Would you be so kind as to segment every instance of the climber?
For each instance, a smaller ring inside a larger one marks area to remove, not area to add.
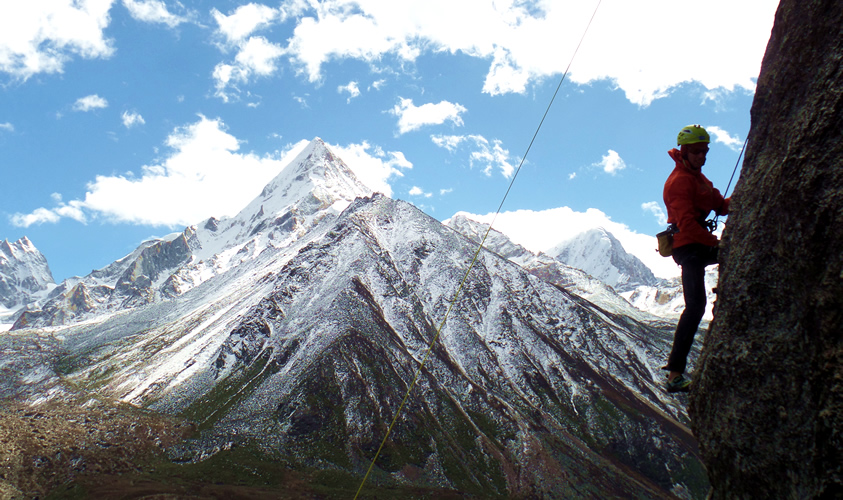
[[[728,214],[730,200],[724,197],[701,172],[709,149],[710,137],[704,128],[698,125],[690,125],[679,131],[677,143],[680,149],[673,148],[668,153],[675,162],[675,167],[665,183],[663,194],[668,216],[668,222],[676,225],[679,231],[673,235],[673,259],[682,269],[681,273],[685,307],[677,325],[672,349],[665,369],[669,371],[666,386],[667,392],[688,392],[691,380],[684,374],[689,353],[706,306],[705,267],[717,263],[719,241],[712,232],[715,228],[705,221],[712,210],[719,215]]]

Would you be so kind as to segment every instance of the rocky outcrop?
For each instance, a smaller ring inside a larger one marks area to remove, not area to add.
[[[723,236],[719,298],[712,325],[704,344],[689,410],[713,488],[711,498],[843,498],[843,226],[843,45],[843,10],[839,1],[781,1],[758,81],[746,160],[732,200],[732,213]]]

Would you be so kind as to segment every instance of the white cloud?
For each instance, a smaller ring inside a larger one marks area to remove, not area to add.
[[[106,108],[108,104],[107,100],[95,94],[77,99],[73,106],[73,110],[85,112],[95,109]]]
[[[578,173],[574,172],[570,174],[569,173],[568,179],[571,180],[575,179]]]
[[[4,130],[10,132],[14,132],[15,129],[13,125],[9,122],[4,122],[6,123],[0,123],[0,130]]]
[[[105,38],[104,31],[110,21],[108,12],[114,0],[55,0],[50,2],[20,1],[9,1],[0,3],[0,72],[5,72],[16,78],[25,80],[36,74],[62,72],[65,64],[75,56],[91,59],[109,57],[114,51],[111,40]]]
[[[603,212],[594,208],[578,213],[567,206],[541,211],[522,210],[500,213],[494,221],[494,229],[503,233],[515,242],[534,252],[543,252],[566,240],[570,239],[587,230],[601,226],[614,235],[622,244],[625,250],[639,258],[659,277],[668,278],[678,276],[681,270],[672,260],[663,258],[655,251],[656,241],[654,236],[637,233],[624,224],[614,222]],[[495,214],[477,215],[460,213],[470,218],[487,224],[491,222]]]
[[[375,88],[374,89],[379,91],[386,83],[386,79],[382,79],[375,81],[369,86],[369,89]]]
[[[705,126],[706,130],[714,137],[714,142],[720,143],[725,145],[734,151],[740,151],[744,142],[738,137],[733,137],[725,130],[717,126]]]
[[[502,141],[496,139],[491,141],[480,135],[467,135],[463,136],[447,135],[432,135],[431,140],[438,146],[446,149],[453,153],[462,145],[471,148],[469,155],[470,166],[482,165],[484,174],[490,176],[493,169],[498,169],[504,177],[509,178],[514,173],[515,167],[509,160],[518,161],[514,158],[511,158],[509,150],[503,148]]]
[[[657,219],[657,223],[661,226],[667,225],[667,217],[660,203],[654,201],[642,203],[641,207],[645,212],[649,212],[653,214]]]
[[[360,92],[357,81],[352,81],[347,84],[349,85],[342,86],[338,86],[337,90],[340,93],[347,92],[349,95],[347,102],[348,104],[354,98],[359,96],[361,92]]]
[[[626,169],[626,164],[616,151],[610,149],[607,154],[602,157],[601,161],[592,165],[603,169],[603,171],[611,175],[616,175],[621,170]]]
[[[126,128],[131,128],[132,126],[140,124],[140,125],[145,124],[145,121],[141,115],[137,113],[133,112],[124,111],[121,116],[123,124]]]
[[[284,53],[283,49],[279,46],[270,42],[263,36],[249,37],[246,41],[240,43],[238,52],[232,64],[220,63],[216,66],[213,72],[217,90],[216,95],[226,101],[239,94],[238,84],[246,84],[255,77],[272,75],[277,69],[276,62]]]
[[[423,191],[420,187],[416,186],[414,186],[409,190],[408,194],[411,196],[422,196],[426,198],[428,198],[432,197],[432,193],[428,193]]]
[[[453,188],[446,188],[444,189],[440,189],[439,193],[440,195],[441,196],[453,192]]]
[[[45,208],[39,208],[28,214],[22,214],[18,213],[14,214],[10,217],[10,223],[15,226],[20,227],[29,227],[33,225],[40,225],[44,223],[54,223],[59,221],[61,217],[53,211]]]
[[[233,61],[218,63],[212,74],[216,84],[216,95],[226,102],[240,93],[239,85],[249,83],[253,78],[270,76],[278,70],[277,61],[286,52],[281,46],[269,41],[265,36],[250,36],[255,32],[282,20],[288,15],[283,9],[276,9],[253,3],[238,7],[231,15],[224,15],[216,9],[212,9],[212,14],[218,25],[217,35],[225,41],[220,47],[224,51],[237,50]]]
[[[363,143],[344,146],[334,145],[328,145],[349,167],[364,184],[374,191],[383,193],[387,196],[392,196],[392,189],[388,182],[393,176],[400,177],[404,175],[402,170],[412,168],[413,164],[407,160],[403,153],[394,151],[386,152],[379,147],[374,147],[364,141]]]
[[[283,50],[277,45],[271,43],[262,37],[250,37],[240,49],[235,59],[239,66],[246,69],[249,72],[261,76],[266,76],[276,71],[275,60],[283,54]]]
[[[312,3],[307,17],[300,18],[287,48],[299,70],[311,81],[321,81],[323,64],[336,59],[360,59],[374,65],[388,65],[388,54],[398,59],[399,64],[427,52],[451,52],[492,61],[482,89],[491,95],[525,91],[530,83],[563,73],[592,15],[593,2],[491,2],[480,0],[454,2],[447,0],[326,0]],[[568,75],[572,82],[583,84],[606,79],[622,90],[630,101],[645,106],[685,82],[698,82],[707,89],[753,89],[779,1],[735,2],[727,0],[710,0],[704,10],[691,3],[666,4],[664,0],[642,0],[638,2],[603,2]],[[693,19],[694,32],[710,34],[702,38],[689,37],[687,24],[676,19]]]
[[[462,143],[466,138],[466,136],[446,135],[432,135],[431,139],[434,144],[451,152],[455,151],[461,142]]]
[[[214,8],[211,13],[219,27],[219,33],[225,37],[228,43],[236,44],[245,40],[249,35],[258,30],[269,26],[275,21],[279,20],[281,14],[279,10],[258,4],[251,3],[238,7],[231,15],[226,15]]]
[[[487,176],[491,175],[491,171],[495,167],[501,170],[502,175],[507,178],[511,177],[515,168],[509,161],[509,150],[503,149],[501,140],[493,140],[490,144],[486,139],[479,136],[471,136],[477,138],[476,144],[480,148],[470,153],[472,167],[476,162],[485,165],[484,172]]]
[[[17,226],[57,222],[63,218],[70,218],[82,222],[98,218],[118,223],[173,227],[190,225],[212,216],[234,216],[258,195],[261,189],[285,167],[311,141],[302,140],[272,155],[260,156],[253,153],[240,152],[240,141],[226,131],[221,120],[200,116],[197,122],[176,128],[165,141],[171,152],[155,164],[141,166],[139,176],[130,172],[120,175],[98,175],[88,186],[84,199],[63,203],[60,194],[53,194],[54,208],[41,207],[28,214],[16,213],[9,220]],[[332,149],[367,186],[388,196],[392,194],[388,181],[391,177],[403,175],[402,170],[413,167],[401,152],[393,151],[388,152],[364,142],[343,147],[331,145]]]
[[[276,175],[292,158],[286,153],[263,157],[250,153],[239,153],[240,142],[226,131],[223,122],[202,117],[197,122],[175,129],[166,141],[171,153],[156,164],[142,166],[140,176],[129,174],[108,176],[100,175],[88,184],[84,200],[74,200],[51,209],[39,208],[29,215],[16,214],[11,221],[19,225],[46,222],[56,222],[62,216],[84,221],[86,213],[95,218],[102,218],[115,222],[174,227],[189,225],[211,216],[233,216],[255,197],[263,186]]]
[[[40,225],[44,223],[56,223],[63,217],[71,218],[85,224],[87,220],[82,208],[82,204],[79,200],[74,200],[69,203],[63,203],[60,193],[53,193],[51,196],[56,206],[51,209],[41,207],[28,214],[24,214],[16,213],[10,217],[11,224],[20,227],[28,227],[32,225]]]
[[[124,5],[130,13],[133,18],[144,22],[165,24],[172,28],[187,20],[186,18],[170,13],[165,3],[160,0],[123,0]]]
[[[412,99],[408,99],[400,98],[400,102],[393,107],[389,112],[398,117],[399,134],[403,134],[410,131],[416,130],[426,125],[438,125],[449,121],[458,126],[462,126],[463,122],[460,114],[468,111],[463,106],[443,100],[436,104],[431,103],[427,103],[420,106],[415,106]]]

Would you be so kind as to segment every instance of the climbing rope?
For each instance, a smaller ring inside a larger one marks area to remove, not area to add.
[[[745,140],[736,163],[729,181],[723,195],[725,198],[729,189],[738,167],[740,163],[741,157],[742,157],[748,142],[748,136]]]
[[[742,148],[740,152],[731,176],[726,188],[723,194],[724,199],[726,198],[733,179],[740,164],[741,157],[742,157],[748,142],[748,135],[743,144]],[[713,232],[717,229],[718,219],[721,216],[716,215],[713,220],[713,224],[714,228],[710,230]]]
[[[478,258],[485,242],[505,202],[533,144],[569,71],[575,57],[580,48],[601,4],[602,0],[598,0],[596,7],[563,74],[522,158],[502,199],[465,273],[433,338],[428,346],[422,361],[416,370],[404,397],[401,402],[373,459],[354,497],[355,500],[358,498],[394,426],[418,380],[420,374],[423,369],[435,343],[438,339],[446,321],[464,286],[472,269]]]

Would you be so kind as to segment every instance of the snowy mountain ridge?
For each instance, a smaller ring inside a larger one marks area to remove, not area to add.
[[[261,191],[257,197],[234,217],[221,219],[212,218],[165,238],[145,242],[131,254],[84,277],[74,277],[64,281],[46,298],[28,307],[18,319],[13,328],[56,325],[116,312],[180,295],[210,279],[255,258],[266,249],[287,247],[326,218],[334,218],[357,197],[370,195],[371,191],[354,176],[345,164],[330,151],[321,139],[316,138]]]
[[[433,346],[412,397],[400,415],[376,472],[380,481],[439,486],[487,496],[704,496],[705,484],[682,404],[661,390],[660,367],[670,347],[671,329],[595,305],[566,289],[537,277],[501,255],[484,249],[466,277],[477,243],[407,204],[379,194],[359,196],[357,180],[316,140],[312,151],[276,185],[271,185],[237,217],[190,227],[173,239],[148,242],[101,277],[119,275],[113,288],[84,277],[70,298],[58,293],[39,311],[27,311],[10,334],[16,349],[4,348],[0,368],[14,376],[0,380],[0,395],[39,399],[60,397],[69,391],[86,391],[194,422],[198,433],[169,452],[179,462],[194,463],[241,448],[271,460],[280,456],[292,467],[316,467],[362,475],[429,347]]]
[[[11,244],[7,239],[0,243],[0,323],[6,318],[11,318],[16,311],[27,304],[44,296],[54,288],[55,284],[46,259],[35,247],[28,238],[24,237]]]
[[[494,229],[489,234],[484,246],[519,265],[544,280],[562,287],[608,310],[644,321],[655,322],[676,321],[684,309],[684,300],[680,278],[665,279],[657,278],[635,257],[626,253],[621,243],[605,229],[595,228],[554,246],[554,250],[567,256],[574,255],[581,268],[569,265],[545,253],[534,253],[512,241],[505,235]],[[443,222],[479,244],[488,229],[488,225],[474,220],[463,212]],[[703,318],[709,322],[713,317],[713,304],[716,297],[712,290],[717,284],[717,265],[706,270],[707,307]],[[610,286],[607,281],[616,283],[616,287]],[[637,277],[638,282],[632,281],[629,277]]]
[[[591,229],[557,245],[545,252],[552,257],[570,266],[583,270],[598,279],[620,292],[631,290],[641,285],[656,285],[659,280],[654,275],[651,270],[636,257],[626,252],[621,243],[611,233],[601,227]]]

